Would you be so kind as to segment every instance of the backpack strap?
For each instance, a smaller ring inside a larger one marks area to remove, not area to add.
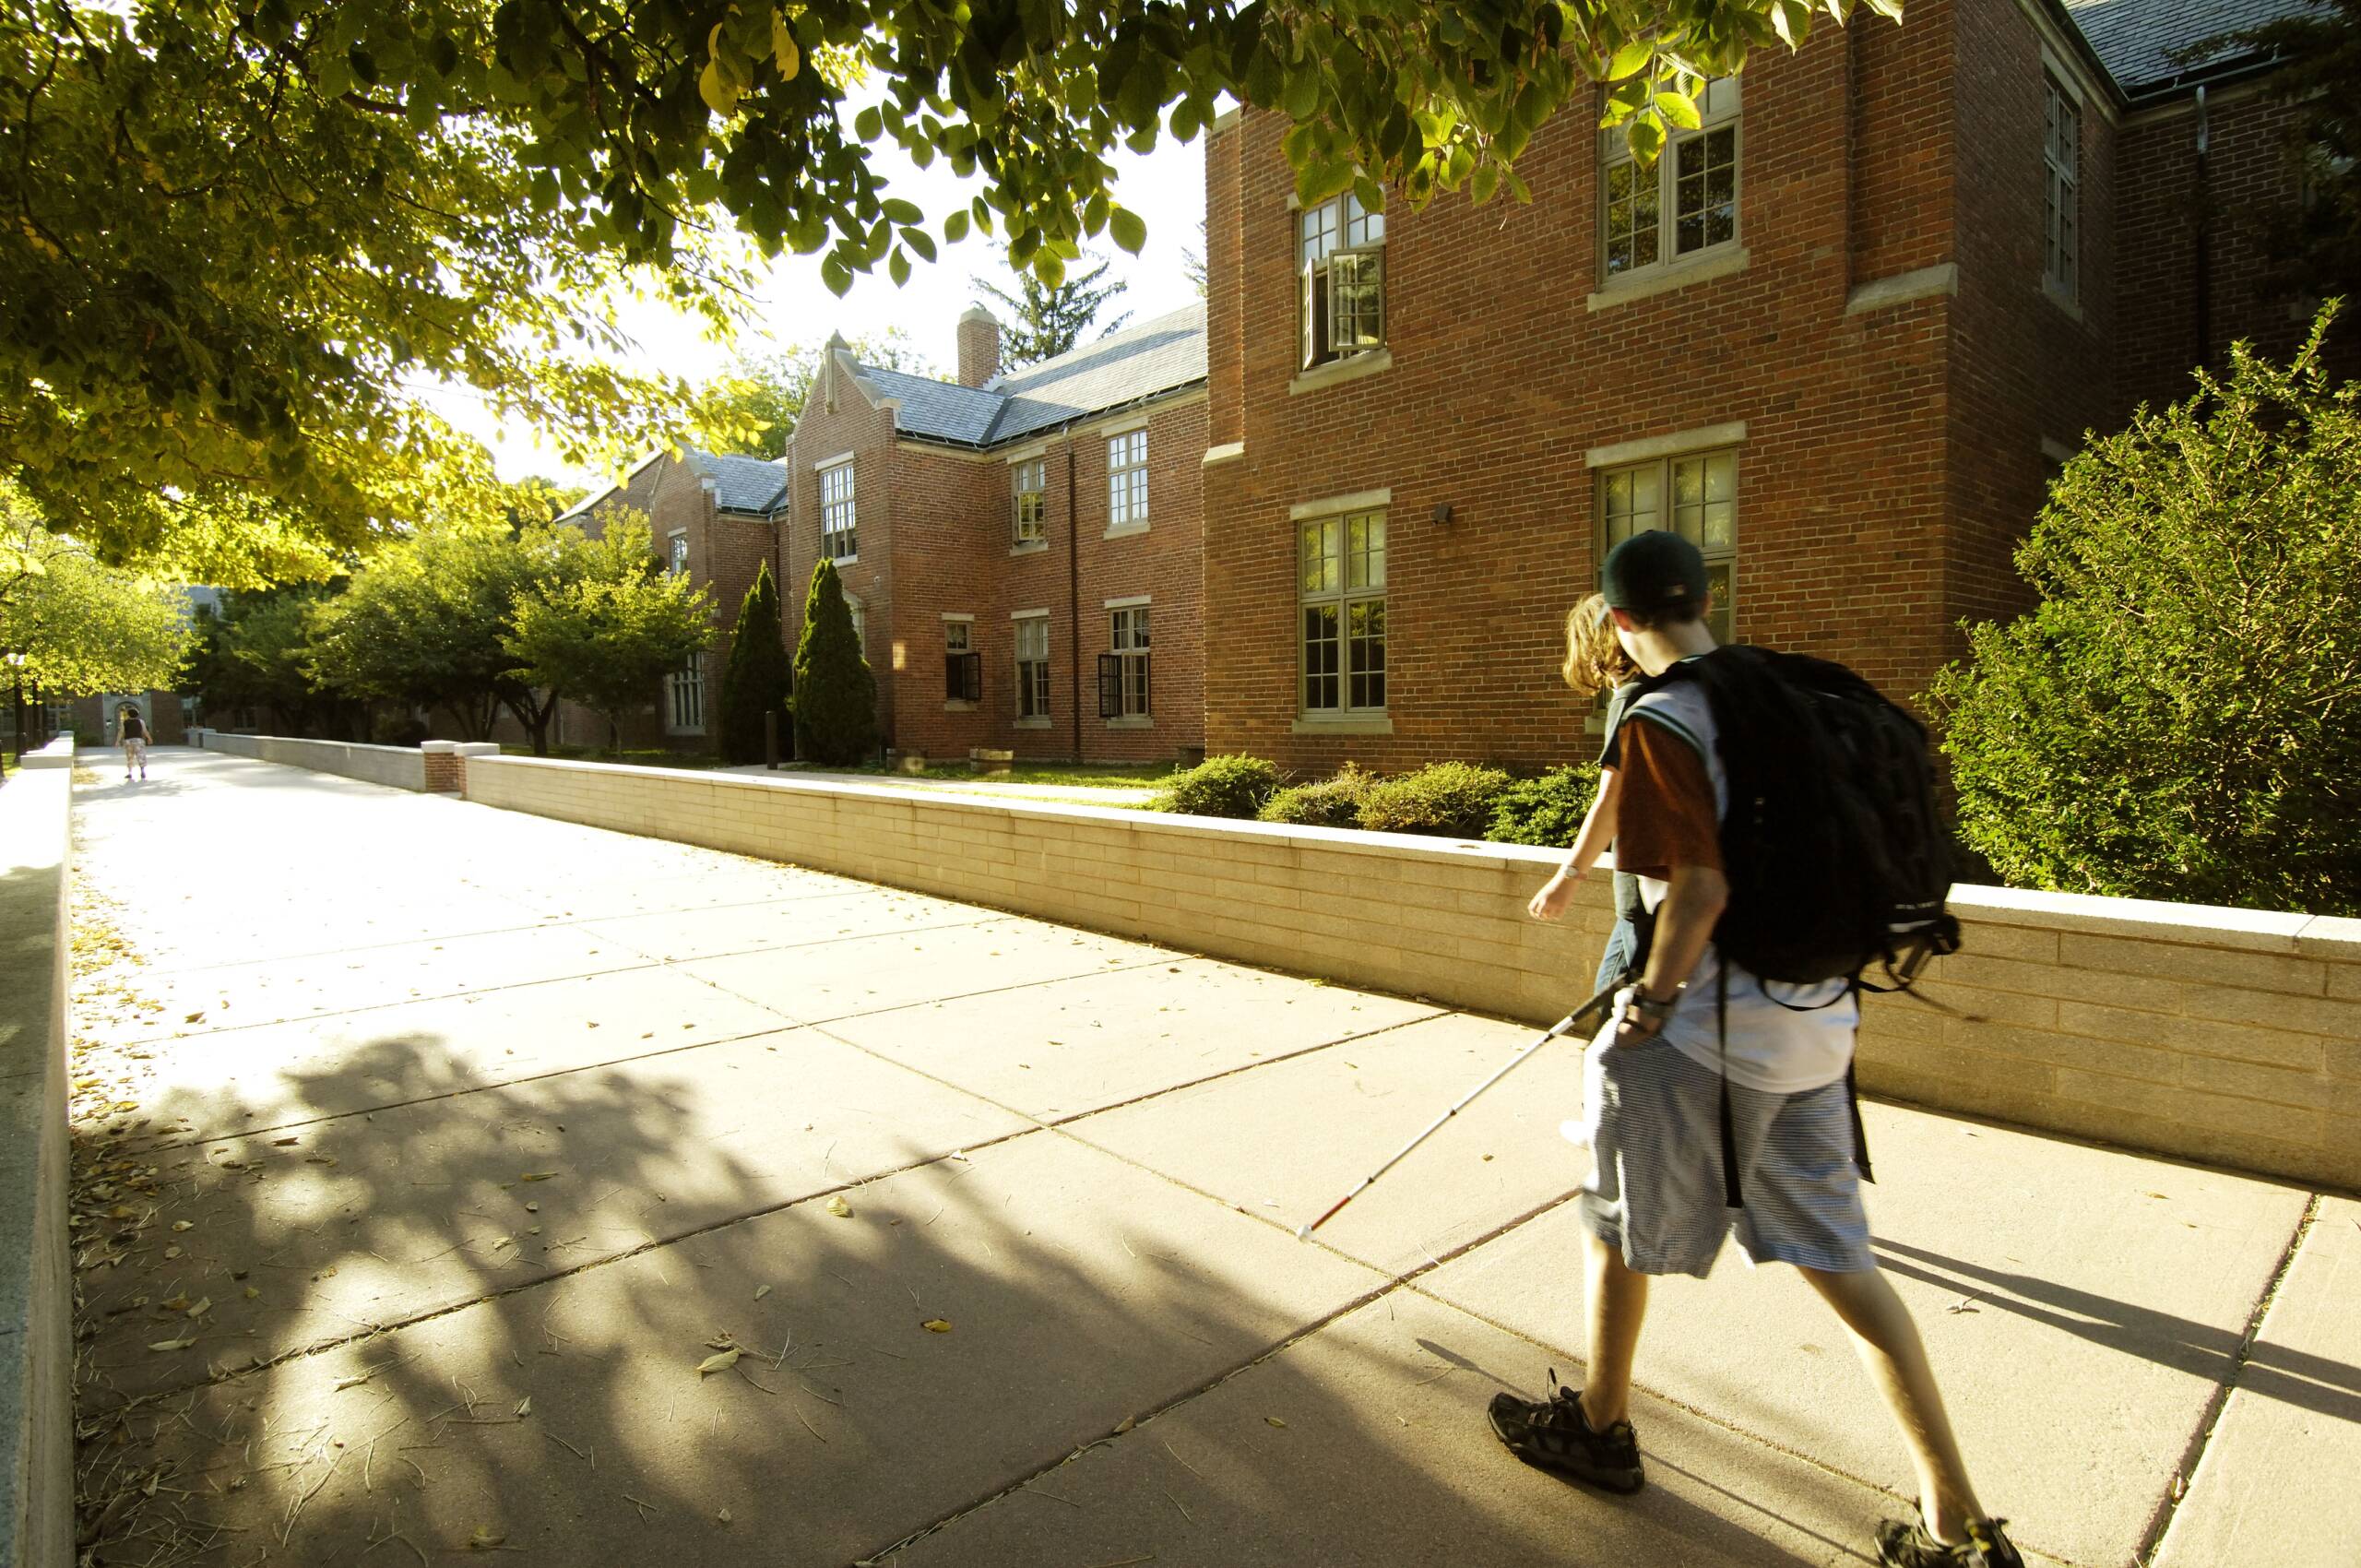
[[[1734,1118],[1727,1069],[1726,1031],[1727,965],[1726,959],[1717,962],[1716,1007],[1717,1037],[1721,1060],[1718,1114],[1726,1206],[1734,1209],[1744,1206],[1735,1156]]]
[[[1855,1146],[1855,1162],[1861,1180],[1871,1182],[1875,1181],[1867,1149],[1865,1128],[1860,1111],[1854,1063],[1848,1060],[1845,1079],[1848,1111]]]

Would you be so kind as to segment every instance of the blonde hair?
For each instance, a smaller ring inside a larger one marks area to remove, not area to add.
[[[1570,610],[1566,621],[1566,654],[1561,669],[1561,676],[1572,690],[1584,695],[1607,693],[1635,675],[1637,670],[1620,646],[1604,594],[1593,592]]]

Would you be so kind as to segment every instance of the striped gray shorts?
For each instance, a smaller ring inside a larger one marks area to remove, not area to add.
[[[1592,1233],[1619,1249],[1627,1265],[1640,1273],[1707,1276],[1733,1226],[1749,1258],[1834,1272],[1864,1271],[1876,1266],[1859,1192],[1851,1121],[1843,1081],[1786,1096],[1730,1085],[1734,1141],[1744,1207],[1726,1208],[1719,1122],[1720,1075],[1659,1039],[1624,1048],[1594,1043],[1585,1063],[1586,1118],[1595,1162],[1579,1201],[1583,1221]]]

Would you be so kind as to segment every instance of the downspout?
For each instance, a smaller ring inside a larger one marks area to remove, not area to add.
[[[2201,83],[2195,90],[2196,136],[2195,146],[2196,221],[2193,291],[2196,360],[2200,365],[2209,363],[2211,344],[2210,251],[2213,211],[2210,188],[2210,125],[2206,87]]]
[[[1070,613],[1070,650],[1073,671],[1073,740],[1071,755],[1075,764],[1082,762],[1081,750],[1083,679],[1080,645],[1078,544],[1079,529],[1075,470],[1080,443],[1069,437],[1067,457]]]

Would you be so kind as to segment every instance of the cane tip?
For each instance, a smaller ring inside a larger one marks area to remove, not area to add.
[[[1308,1242],[1311,1230],[1311,1225],[1308,1222],[1299,1227],[1295,1233],[1297,1240],[1300,1242]]]

